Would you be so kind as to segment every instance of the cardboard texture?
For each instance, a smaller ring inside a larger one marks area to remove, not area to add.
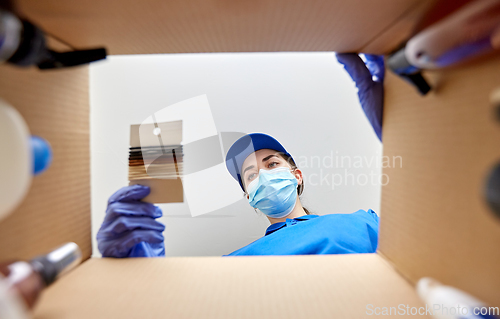
[[[412,307],[423,307],[422,303],[416,295],[412,286],[396,273],[384,259],[375,253],[354,255],[307,256],[213,257],[158,258],[149,259],[135,258],[126,260],[91,258],[55,285],[47,289],[35,311],[35,319],[48,318],[54,319],[103,318],[236,318],[316,318],[350,318],[357,319],[366,317],[367,303],[377,307],[397,307],[402,304]]]
[[[494,305],[500,305],[500,249],[500,221],[489,209],[484,199],[484,188],[489,171],[500,159],[500,123],[495,116],[495,110],[490,101],[490,94],[500,87],[500,56],[458,67],[426,74],[437,89],[425,97],[419,96],[414,88],[392,74],[387,75],[383,133],[384,157],[401,156],[403,165],[383,169],[383,173],[389,175],[390,181],[382,190],[381,216],[379,250],[401,273],[413,282],[424,276],[431,276],[442,282],[464,290]]]
[[[405,11],[396,21],[377,36],[372,39],[371,41],[364,45],[362,49],[355,52],[364,52],[387,53],[392,51],[404,42],[408,37],[416,32],[415,28],[419,20],[423,15],[425,13],[432,8],[436,1],[419,1]]]
[[[178,203],[183,202],[183,192],[182,181],[179,177],[179,179],[145,179],[133,180],[129,181],[129,185],[133,185],[138,184],[146,186],[149,186],[151,191],[149,195],[144,198],[143,201],[154,203]]]
[[[363,47],[359,52],[382,52],[386,53],[390,52],[404,44],[407,39],[416,34],[423,29],[455,11],[464,5],[475,0],[442,0],[438,1],[421,1],[410,7],[391,25]]]
[[[417,22],[421,12],[419,8],[422,3],[435,2],[424,0],[316,0],[308,1],[298,0],[244,1],[218,0],[160,1],[156,0],[134,1],[108,1],[90,0],[86,2],[46,0],[19,0],[19,9],[49,32],[77,47],[106,45],[110,54],[137,54],[203,52],[254,52],[279,51],[360,51],[366,47],[373,53],[387,52],[395,44],[402,42],[411,30],[411,25]],[[391,29],[401,19],[411,23]],[[389,36],[381,37],[387,31]],[[410,14],[416,9],[417,15]]]
[[[20,206],[8,217],[0,223],[0,260],[17,259],[27,259],[46,252],[68,241],[76,242],[82,250],[84,259],[91,256],[90,229],[89,122],[88,67],[82,67],[52,72],[42,72],[35,69],[24,70],[8,66],[0,66],[0,96],[16,108],[22,115],[26,121],[32,134],[41,136],[50,142],[53,152],[53,163],[47,171],[34,178],[28,194]]]
[[[135,259],[89,259],[46,290],[35,311],[35,318],[142,318],[146,317],[197,318],[366,318],[367,303],[377,307],[422,306],[412,286],[420,277],[429,276],[467,291],[493,305],[500,305],[500,250],[500,222],[489,210],[483,199],[483,187],[490,168],[500,160],[500,124],[494,120],[493,109],[488,100],[491,92],[500,86],[500,61],[497,57],[429,74],[436,89],[425,97],[419,96],[411,85],[387,73],[383,131],[384,157],[402,156],[402,167],[385,167],[390,183],[382,189],[382,211],[378,254],[314,256],[210,257]],[[296,0],[251,1],[203,0],[177,1],[86,1],[18,0],[21,11],[48,31],[78,47],[105,45],[111,54],[201,52],[283,51],[364,51],[370,53],[388,52],[407,36],[433,1],[407,0],[300,1]],[[85,259],[91,254],[89,179],[88,69],[84,68],[44,72],[1,66],[0,96],[17,108],[26,119],[32,132],[49,140],[54,150],[54,162],[48,171],[35,179],[26,199],[13,215],[0,223],[0,259],[30,258],[70,240],[81,246]]]

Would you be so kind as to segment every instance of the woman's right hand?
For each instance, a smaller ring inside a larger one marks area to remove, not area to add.
[[[150,203],[140,201],[150,193],[149,187],[141,185],[132,185],[120,189],[109,198],[105,217],[100,229],[97,234],[98,247],[103,257],[115,257],[119,258],[128,257],[161,257],[165,256],[164,240],[162,233],[165,229],[164,225],[154,219],[162,217],[162,212],[160,208]]]

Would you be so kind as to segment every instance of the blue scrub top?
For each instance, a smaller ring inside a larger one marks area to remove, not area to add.
[[[362,210],[349,214],[307,215],[273,224],[267,228],[265,236],[225,256],[260,255],[296,255],[321,254],[375,253],[377,247],[379,219],[375,212],[369,208],[368,212]]]

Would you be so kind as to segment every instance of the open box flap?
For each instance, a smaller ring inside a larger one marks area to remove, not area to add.
[[[109,54],[133,54],[211,52],[262,52],[285,51],[359,51],[369,44],[367,53],[387,53],[406,38],[425,10],[423,3],[432,3],[432,0],[379,0],[375,1],[359,0],[280,0],[266,1],[262,0],[246,1],[216,0],[163,1],[157,0],[131,1],[108,1],[90,0],[83,2],[47,0],[18,0],[19,7],[26,16],[41,24],[44,29],[77,47],[107,46]],[[390,28],[397,23],[398,28]]]
[[[495,108],[490,102],[490,95],[494,89],[500,88],[500,56],[447,70],[438,71],[427,74],[435,90],[422,98],[412,86],[391,74],[387,76],[383,134],[384,155],[391,165],[383,169],[383,173],[388,175],[389,183],[382,190],[379,250],[401,273],[413,282],[424,276],[433,277],[444,283],[462,289],[495,306],[500,304],[500,221],[489,208],[485,200],[485,188],[487,177],[494,165],[500,162],[500,123],[495,116]],[[402,168],[399,159],[393,161],[397,156],[401,156]]]
[[[45,291],[36,309],[34,318],[71,319],[82,318],[218,318],[302,318],[329,319],[333,318],[356,319],[363,318],[377,307],[395,307],[392,314],[400,307],[425,307],[416,294],[412,286],[404,279],[378,254],[359,254],[355,255],[224,257],[143,258],[118,259],[102,258],[91,258]]]
[[[89,118],[88,67],[80,67],[52,72],[44,72],[34,69],[25,70],[5,65],[0,67],[0,97],[6,101],[19,111],[27,123],[31,134],[40,136],[50,142],[53,154],[52,163],[48,170],[33,179],[29,192],[20,206],[5,219],[0,222],[0,262],[10,259],[30,259],[37,255],[46,253],[65,242],[73,241],[81,247],[84,259],[91,255],[90,220],[90,177]]]

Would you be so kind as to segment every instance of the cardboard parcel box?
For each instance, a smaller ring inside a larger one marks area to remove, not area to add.
[[[384,156],[402,156],[402,167],[383,168],[391,181],[383,188],[379,246],[377,254],[307,256],[211,257],[124,259],[91,258],[88,69],[84,67],[46,72],[4,66],[0,67],[0,95],[22,113],[33,133],[43,136],[53,145],[54,159],[50,170],[35,179],[23,204],[9,217],[0,223],[0,260],[27,259],[68,241],[74,241],[82,248],[86,261],[46,290],[35,310],[35,318],[341,318],[367,317],[367,305],[378,307],[423,307],[414,290],[415,281],[424,276],[431,276],[444,283],[463,289],[494,306],[500,306],[500,223],[484,202],[484,183],[492,166],[500,159],[500,125],[494,119],[489,94],[500,85],[500,57],[494,56],[483,60],[429,74],[435,89],[426,97],[419,96],[414,88],[391,74],[387,74],[384,116]],[[16,2],[18,10],[49,32],[77,47],[105,45],[111,54],[177,53],[184,52],[318,51],[387,53],[408,37],[434,1],[410,0],[311,0],[230,1],[226,0],[146,1],[82,1],[25,0]]]

